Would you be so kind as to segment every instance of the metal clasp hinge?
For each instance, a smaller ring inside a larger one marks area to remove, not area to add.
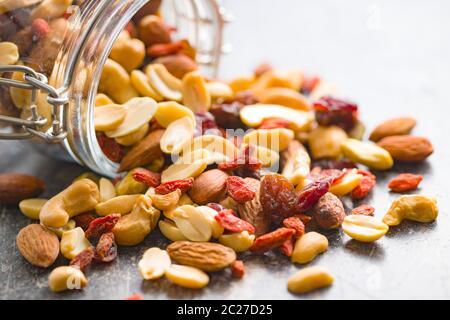
[[[38,137],[50,143],[58,143],[65,139],[67,133],[64,127],[64,107],[68,102],[67,97],[62,96],[59,91],[48,84],[48,80],[46,76],[33,70],[29,67],[17,65],[0,65],[0,85],[5,85],[10,87],[14,87],[31,91],[31,103],[30,107],[31,115],[29,119],[24,119],[8,116],[0,115],[0,121],[15,126],[22,128],[17,132],[6,133],[0,132],[0,139],[14,140],[17,139],[29,139],[33,137]],[[48,94],[47,101],[52,107],[52,126],[45,132],[38,130],[47,124],[48,119],[39,115],[37,104],[38,90]],[[7,78],[1,77],[3,72],[16,72],[23,73],[23,82]]]

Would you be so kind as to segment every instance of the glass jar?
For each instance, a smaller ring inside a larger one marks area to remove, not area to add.
[[[0,4],[0,43],[5,41],[16,43],[19,49],[30,50],[19,63],[24,65],[0,65],[0,94],[3,100],[7,100],[8,90],[20,90],[23,104],[22,110],[12,110],[10,105],[12,101],[0,101],[0,125],[14,125],[15,130],[0,128],[0,139],[30,139],[33,146],[42,152],[59,158],[72,159],[96,172],[110,177],[116,174],[117,164],[105,157],[97,141],[93,123],[93,112],[98,85],[103,66],[116,39],[131,19],[144,10],[150,12],[159,6],[160,0],[16,0],[2,0]],[[217,72],[221,53],[223,28],[225,20],[224,11],[216,0],[162,0],[159,12],[167,24],[174,27],[173,38],[186,39],[197,50],[196,60],[205,76],[215,76]],[[27,44],[32,43],[41,31],[34,21],[42,16],[52,27],[52,38],[39,53],[35,53],[35,48],[27,48]],[[37,55],[42,59],[38,64]],[[13,76],[4,76],[13,72]],[[30,27],[33,32],[30,37]]]

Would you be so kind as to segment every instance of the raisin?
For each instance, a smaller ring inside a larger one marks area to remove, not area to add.
[[[356,164],[351,161],[346,159],[343,159],[339,160],[322,160],[316,161],[313,163],[313,167],[319,167],[323,169],[336,169],[340,170],[347,169],[356,168]]]
[[[186,178],[188,179],[176,180],[163,183],[154,189],[157,194],[161,194],[164,195],[172,192],[178,189],[183,193],[187,192],[193,185],[194,179],[195,178]]]
[[[324,126],[336,125],[342,128],[347,131],[351,130],[355,125],[358,119],[358,107],[356,104],[329,96],[324,96],[314,103],[315,116],[318,123]]]
[[[114,260],[117,256],[117,246],[115,242],[115,238],[113,233],[111,232],[107,232],[109,233],[104,233],[100,238],[98,243],[96,247],[96,253],[95,257],[97,261],[104,262],[110,262]]]
[[[255,253],[264,253],[280,246],[284,244],[288,240],[290,240],[295,233],[295,230],[288,228],[279,228],[279,229],[256,238],[250,250]]]
[[[295,230],[296,233],[295,234],[296,237],[301,237],[305,232],[305,226],[302,220],[297,216],[291,216],[293,217],[289,217],[283,220],[283,224],[286,228],[290,228]]]
[[[375,208],[371,206],[363,204],[353,209],[352,210],[352,214],[357,215],[363,215],[370,216],[374,216],[374,214]]]
[[[286,240],[279,248],[280,252],[284,255],[288,257],[291,257],[293,252],[295,243],[294,242],[292,239],[288,239],[290,240]]]
[[[288,128],[291,122],[285,119],[275,118],[267,118],[269,119],[264,119],[260,125],[259,124],[258,129],[269,129],[284,128]]]
[[[399,175],[390,181],[388,185],[389,189],[393,192],[397,192],[398,193],[410,191],[417,189],[418,186],[424,178],[420,175],[417,175],[408,173],[404,173]]]
[[[330,179],[323,179],[325,180],[316,181],[309,184],[304,188],[300,192],[298,196],[298,209],[301,211],[305,211],[311,208],[315,204],[316,204],[321,197],[327,193],[329,189],[331,184]]]
[[[232,129],[247,128],[240,119],[240,115],[239,114],[240,110],[245,106],[242,102],[234,101],[230,103],[223,103],[213,104],[210,111],[215,118],[218,126],[228,129]]]
[[[365,198],[371,190],[372,190],[376,183],[376,177],[368,171],[360,169],[359,171],[358,169],[358,174],[364,175],[360,183],[356,188],[352,190],[351,195],[353,200],[359,200]]]
[[[240,279],[243,278],[243,277],[245,273],[245,267],[243,261],[239,260],[235,260],[231,265],[230,267],[231,267],[233,277]]]
[[[110,215],[103,217],[98,218],[91,221],[88,228],[85,232],[86,239],[87,238],[97,238],[104,234],[105,233],[110,232],[114,227],[120,218],[122,216],[119,214],[110,214]]]
[[[91,246],[89,247],[78,254],[71,260],[69,265],[72,266],[78,267],[82,272],[85,268],[91,264],[93,259],[95,255],[95,247]]]
[[[85,232],[88,229],[91,222],[96,219],[93,213],[88,212],[72,217],[72,218],[75,222],[77,227],[81,227]]]
[[[248,231],[251,235],[255,232],[255,228],[249,223],[237,217],[233,210],[229,209],[224,209],[219,212],[214,218],[224,229],[233,233],[239,233],[244,231]]]
[[[145,183],[148,187],[156,187],[160,185],[161,179],[161,175],[159,174],[143,168],[137,168],[133,173],[133,177],[136,181]]]
[[[115,139],[110,138],[105,135],[105,134],[101,132],[97,132],[96,135],[98,143],[102,151],[108,159],[109,159],[114,162],[119,163],[125,155],[125,153],[123,147],[116,142]]]
[[[265,214],[271,217],[272,221],[276,222],[280,222],[284,219],[297,213],[298,213],[297,205],[298,203],[298,199],[293,186],[286,178],[281,175],[275,174],[267,175],[262,178],[260,188],[260,200]]]
[[[242,204],[253,199],[256,195],[256,190],[242,178],[237,176],[231,176],[226,179],[226,187],[228,195],[234,200],[239,203]]]

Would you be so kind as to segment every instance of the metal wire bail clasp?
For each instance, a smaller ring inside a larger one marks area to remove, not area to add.
[[[0,115],[0,121],[15,126],[22,127],[18,132],[10,132],[6,133],[0,132],[0,139],[6,139],[10,140],[19,139],[28,139],[36,136],[50,143],[58,143],[65,139],[67,134],[64,127],[64,121],[63,106],[67,104],[67,98],[61,96],[58,90],[49,85],[47,77],[44,75],[35,71],[29,67],[17,65],[0,65],[0,85],[5,85],[10,87],[14,87],[31,91],[31,103],[30,108],[31,114],[30,118],[26,119]],[[38,130],[47,123],[47,119],[39,115],[36,103],[39,90],[48,94],[47,98],[47,102],[52,105],[52,125],[45,133]],[[2,77],[2,72],[16,72],[23,73],[23,82],[7,78]]]

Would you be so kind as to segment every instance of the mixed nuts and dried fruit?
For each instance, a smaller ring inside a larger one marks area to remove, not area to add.
[[[428,223],[437,219],[438,210],[435,198],[417,194],[400,195],[381,220],[374,216],[376,204],[364,203],[376,184],[376,171],[391,169],[395,162],[418,162],[426,159],[433,153],[433,146],[427,138],[410,134],[417,121],[408,117],[391,119],[377,126],[370,134],[370,141],[364,141],[364,126],[359,119],[359,107],[355,104],[336,97],[328,83],[317,77],[305,76],[303,72],[294,70],[283,72],[274,69],[268,64],[260,65],[251,76],[242,76],[227,83],[203,77],[197,70],[195,51],[186,40],[173,41],[170,27],[154,12],[140,12],[120,35],[105,65],[94,110],[94,121],[99,145],[107,158],[118,164],[119,179],[109,180],[87,172],[62,191],[48,200],[35,198],[44,191],[44,183],[35,177],[14,173],[0,175],[0,204],[17,204],[26,217],[40,221],[19,230],[16,247],[28,262],[39,267],[50,267],[61,253],[68,261],[68,265],[55,268],[48,278],[50,289],[57,292],[69,289],[81,289],[89,283],[85,275],[91,263],[109,263],[117,257],[117,246],[137,246],[155,229],[172,242],[164,249],[153,247],[145,251],[137,266],[144,280],[153,280],[165,277],[175,284],[186,288],[204,288],[209,282],[209,273],[229,268],[233,277],[242,278],[248,272],[238,255],[243,252],[260,255],[276,250],[296,264],[307,264],[328,249],[328,230],[342,231],[357,242],[373,242],[384,236],[390,228],[406,220]],[[287,288],[294,293],[303,293],[332,284],[334,277],[324,267],[306,267],[288,279]],[[49,34],[57,20],[64,19],[65,9],[58,12],[54,6],[51,19],[41,19],[46,6],[56,1],[25,1],[35,7],[30,11],[33,21],[30,31],[36,45]],[[392,180],[386,188],[396,193],[415,191],[424,177],[404,172]],[[0,43],[0,64],[15,64],[26,54],[12,41]],[[22,92],[11,92],[11,99],[17,108],[26,105]],[[353,198],[354,208],[348,209],[343,206],[342,197]],[[63,1],[57,1],[61,10]]]

